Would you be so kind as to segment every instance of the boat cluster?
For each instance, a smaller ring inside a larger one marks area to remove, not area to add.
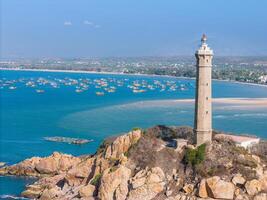
[[[44,93],[46,89],[51,88],[57,89],[63,87],[69,87],[73,88],[76,93],[80,93],[85,92],[91,89],[98,96],[102,96],[108,93],[112,93],[116,92],[118,88],[122,87],[127,88],[134,93],[142,93],[155,90],[161,92],[166,91],[171,92],[188,90],[189,88],[194,87],[192,83],[182,83],[178,80],[168,80],[146,79],[142,79],[114,78],[72,78],[66,77],[62,78],[58,78],[46,77],[48,78],[41,77],[36,78],[22,78],[14,79],[0,78],[0,89],[4,89],[15,90],[21,87],[33,88],[36,93]]]

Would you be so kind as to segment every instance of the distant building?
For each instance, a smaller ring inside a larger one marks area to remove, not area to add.
[[[213,52],[208,46],[206,42],[207,38],[205,34],[202,36],[201,43],[202,43],[200,47],[195,54],[197,61],[196,65],[197,69],[196,80],[195,108],[194,130],[197,136],[197,145],[200,145],[204,143],[211,142],[212,138],[212,93],[211,89],[212,79],[212,70],[211,72],[212,64]]]
[[[259,81],[262,83],[267,83],[267,75],[264,75],[259,77]]]

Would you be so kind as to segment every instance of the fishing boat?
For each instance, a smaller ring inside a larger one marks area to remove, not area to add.
[[[96,95],[99,96],[104,96],[105,93],[103,92],[96,92]]]
[[[133,93],[143,93],[147,90],[143,90],[135,89],[134,88]]]
[[[36,92],[39,93],[44,93],[44,90],[37,89]]]
[[[76,93],[80,93],[84,91],[80,89],[76,89],[75,91]]]
[[[11,90],[15,90],[17,88],[14,86],[10,86],[9,89]]]

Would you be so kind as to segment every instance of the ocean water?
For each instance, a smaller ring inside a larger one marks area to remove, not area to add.
[[[162,77],[100,74],[87,74],[52,72],[6,71],[2,70],[0,80],[0,118],[0,161],[9,164],[13,164],[31,156],[46,156],[56,151],[77,155],[94,153],[101,142],[107,137],[129,131],[134,127],[140,127],[145,128],[160,124],[171,125],[193,125],[193,111],[194,107],[192,103],[174,102],[173,99],[187,99],[194,98],[194,80],[189,79]],[[230,105],[214,104],[213,125],[215,129],[237,133],[253,134],[263,138],[267,138],[267,108],[237,108]],[[213,81],[213,98],[258,98],[267,97],[267,87],[256,86],[218,81]],[[11,177],[0,177],[0,199],[8,197],[3,195],[18,195],[31,180],[23,178]],[[43,139],[48,136],[60,136],[91,139],[94,141],[84,145],[77,145],[49,142]],[[138,90],[143,89],[147,91],[134,93],[133,84],[139,84]],[[115,86],[115,92],[106,92],[103,88]],[[101,79],[109,85],[98,88],[98,84]],[[25,86],[28,81],[36,83],[36,87]],[[105,92],[104,96],[97,96],[95,92]],[[86,89],[82,89],[81,83],[86,83]],[[51,87],[51,83],[57,83],[56,87]],[[78,89],[83,92],[74,92]],[[72,81],[72,85],[67,84]]]

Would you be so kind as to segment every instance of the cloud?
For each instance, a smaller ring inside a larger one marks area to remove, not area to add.
[[[97,24],[94,23],[94,22],[86,20],[85,21],[84,19],[83,24],[89,26],[93,28],[100,28],[101,26]]]
[[[86,20],[84,20],[83,23],[85,25],[93,26],[95,24],[93,22]]]
[[[64,24],[64,26],[71,26],[72,24],[72,22],[70,21],[65,21]]]

